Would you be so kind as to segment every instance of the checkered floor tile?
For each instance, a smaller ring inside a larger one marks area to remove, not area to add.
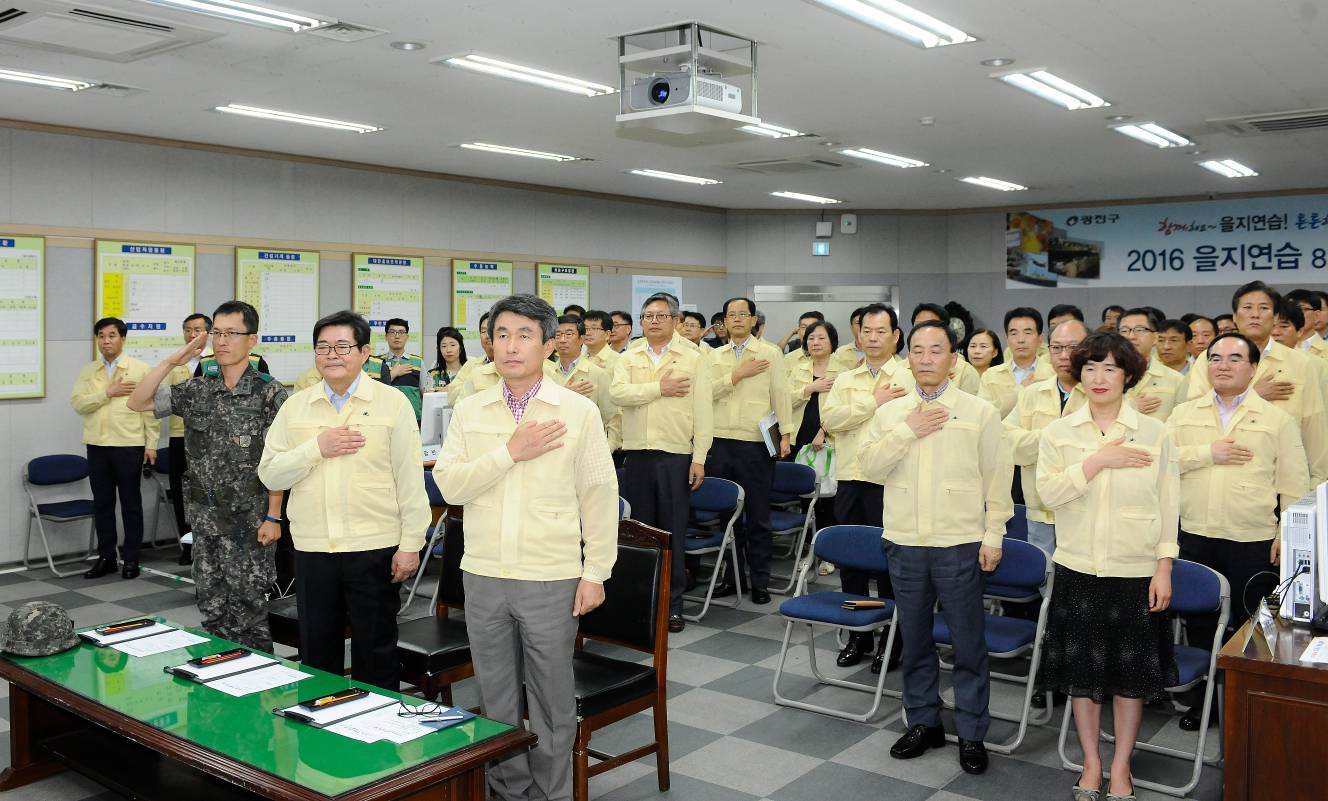
[[[772,687],[785,628],[777,612],[780,595],[770,605],[755,607],[747,600],[737,609],[714,605],[700,623],[689,623],[683,633],[671,635],[669,663],[669,731],[671,791],[660,794],[652,756],[591,779],[591,798],[614,801],[673,798],[688,801],[874,801],[885,798],[907,801],[1019,801],[1069,798],[1076,775],[1061,768],[1057,745],[1060,706],[1047,727],[1031,727],[1014,756],[992,755],[988,773],[972,777],[959,770],[956,748],[938,749],[912,761],[893,760],[887,751],[903,730],[899,701],[886,697],[870,722],[857,723],[774,705]],[[77,576],[60,580],[45,570],[0,574],[0,616],[27,599],[43,598],[63,605],[79,627],[152,612],[186,625],[199,625],[192,584],[177,577],[189,572],[174,565],[174,551],[166,551],[156,560],[143,563],[154,570],[131,582],[114,575],[90,581]],[[806,636],[796,629],[781,679],[782,694],[832,706],[861,707],[868,695],[817,683],[809,669]],[[63,774],[5,794],[6,800],[119,798],[98,784],[73,774]],[[642,713],[595,733],[593,747],[612,754],[645,743],[652,734],[650,715]],[[1141,739],[1161,744],[1192,748],[1197,736],[1178,729],[1177,716],[1147,708]],[[845,671],[833,666],[838,646],[834,632],[824,630],[812,638],[818,665],[826,675],[865,682],[874,680],[864,665]],[[1189,773],[1179,761],[1137,753],[1133,765],[1138,776],[1175,782]],[[1206,767],[1192,798],[1211,801],[1221,798],[1221,769]],[[1023,689],[993,682],[994,710],[1017,710]],[[405,617],[426,615],[433,583],[426,579]],[[470,706],[478,703],[473,680],[455,686],[455,703]],[[8,764],[9,721],[0,718],[0,763]],[[1006,739],[1016,732],[1015,724],[994,722],[990,739]],[[640,653],[591,645],[613,655],[638,660]],[[1140,790],[1138,798],[1159,801],[1168,797]],[[1208,737],[1210,753],[1216,753],[1217,728]],[[829,589],[839,587],[835,575],[821,579]],[[885,686],[898,689],[900,677],[890,674]],[[1070,735],[1069,756],[1077,760],[1080,754]],[[1103,753],[1109,758],[1111,745],[1104,742]]]

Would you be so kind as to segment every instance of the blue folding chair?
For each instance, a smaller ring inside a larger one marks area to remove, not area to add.
[[[772,573],[771,579],[788,579],[782,587],[772,587],[771,591],[780,594],[789,594],[797,581],[798,565],[809,532],[815,530],[815,502],[818,497],[819,481],[815,470],[807,465],[778,461],[775,465],[772,493],[793,499],[789,505],[773,504],[770,516],[772,535],[792,535],[791,548],[781,556],[793,558],[793,565],[788,575]],[[802,502],[806,502],[806,511],[802,507]]]
[[[39,503],[33,487],[54,488],[79,484],[88,479],[90,471],[86,457],[71,454],[36,457],[25,465],[22,478],[29,505],[29,515],[23,563],[25,569],[31,569],[30,552],[32,541],[32,523],[36,522],[50,571],[60,578],[74,575],[77,571],[60,571],[56,566],[84,561],[93,554],[95,542],[95,509],[93,500],[86,498]],[[89,545],[85,555],[55,561],[43,521],[54,523],[67,523],[80,520],[89,520]]]
[[[815,627],[820,626],[855,632],[872,632],[885,626],[890,628],[884,652],[891,652],[897,629],[897,616],[894,601],[833,591],[808,592],[808,581],[817,560],[868,573],[888,573],[888,562],[882,543],[882,527],[857,525],[835,525],[816,532],[813,542],[814,559],[805,562],[799,572],[796,593],[780,605],[779,612],[787,621],[773,683],[775,704],[865,723],[878,711],[883,695],[901,697],[903,693],[883,688],[887,672],[881,671],[875,685],[829,677],[822,674],[817,664],[814,639]],[[873,698],[871,706],[864,712],[840,709],[789,698],[780,693],[780,683],[795,624],[806,624],[809,667],[818,683],[870,693]],[[883,606],[856,610],[844,609],[843,604],[850,600],[880,602]]]
[[[1019,716],[1011,716],[993,711],[991,717],[1018,723],[1018,730],[1012,738],[1000,743],[985,742],[990,751],[1008,754],[1016,750],[1024,739],[1029,723],[1040,725],[1050,721],[1052,713],[1050,707],[1033,718],[1031,701],[1042,654],[1043,641],[1053,587],[1054,567],[1048,555],[1036,546],[1007,536],[1003,541],[1002,558],[996,570],[984,577],[983,597],[994,600],[1023,603],[1039,602],[1039,613],[1036,621],[990,614],[984,615],[984,633],[989,656],[1007,659],[1031,654],[1029,670],[1026,675],[990,671],[989,677],[1023,684],[1024,690]],[[933,640],[943,649],[953,649],[951,630],[942,612],[933,622]],[[942,661],[942,668],[952,669],[952,665]],[[957,741],[954,735],[946,735],[952,741]]]
[[[688,528],[685,553],[692,558],[715,553],[715,562],[706,586],[705,596],[684,596],[685,600],[702,603],[700,611],[694,615],[684,614],[686,620],[696,622],[702,619],[714,601],[713,594],[726,557],[730,559],[729,567],[736,589],[734,600],[729,605],[737,609],[742,603],[743,590],[734,530],[744,504],[744,492],[738,484],[730,480],[705,477],[700,488],[689,493],[689,504],[693,517],[699,512],[716,515],[721,520],[727,516],[727,521],[718,529]]]
[[[1017,504],[1013,506],[1014,512],[1012,516],[1006,523],[1006,537],[1011,538],[1025,542],[1028,542],[1028,535],[1026,511],[1026,506],[1022,504]]]
[[[1165,689],[1170,693],[1184,692],[1202,681],[1207,681],[1196,747],[1194,752],[1140,741],[1135,744],[1136,749],[1192,761],[1193,765],[1191,776],[1185,785],[1173,785],[1132,777],[1132,785],[1183,798],[1197,786],[1204,764],[1217,765],[1221,763],[1220,738],[1218,756],[1210,760],[1204,754],[1213,702],[1217,659],[1230,613],[1231,594],[1230,587],[1225,577],[1210,568],[1188,560],[1174,559],[1172,566],[1172,596],[1169,609],[1181,616],[1218,613],[1218,620],[1211,643],[1197,645],[1179,644],[1174,647],[1179,676],[1178,684]],[[1072,711],[1067,702],[1060,730],[1058,747],[1063,767],[1072,771],[1082,771],[1082,766],[1069,759],[1065,750]],[[1100,734],[1104,741],[1111,742],[1115,737],[1104,732]]]

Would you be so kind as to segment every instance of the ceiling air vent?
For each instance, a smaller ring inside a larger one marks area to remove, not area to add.
[[[805,157],[803,158],[790,158],[768,159],[739,162],[733,165],[738,169],[765,174],[773,174],[780,175],[818,171],[831,171],[849,168],[855,166],[838,160],[821,157]]]
[[[0,12],[0,42],[34,47],[49,52],[72,54],[116,62],[129,62],[216,38],[220,33],[143,15],[128,16],[118,11],[82,3],[76,4],[55,0],[21,0],[23,6]]]
[[[1321,108],[1208,120],[1209,125],[1220,132],[1235,136],[1243,136],[1294,133],[1328,128],[1328,108]]]
[[[322,37],[345,43],[355,42],[381,35],[388,32],[384,30],[342,21],[338,21],[307,31],[309,35]]]
[[[174,27],[170,25],[135,19],[82,8],[76,8],[68,12],[71,16],[83,17],[116,25],[134,27],[166,33],[173,31]]]

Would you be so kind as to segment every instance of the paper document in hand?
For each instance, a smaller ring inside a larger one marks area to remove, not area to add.
[[[208,639],[183,630],[172,630],[164,633],[115,644],[110,647],[132,656],[142,657],[160,654],[198,644],[208,642]]]
[[[768,451],[771,456],[778,457],[780,442],[782,438],[776,413],[772,412],[762,417],[758,424],[759,429]]]
[[[153,625],[107,635],[100,635],[94,629],[78,632],[78,636],[95,645],[105,646],[156,635],[175,630],[174,627],[159,623],[154,623]]]
[[[312,675],[275,663],[270,666],[209,681],[206,685],[233,696],[238,697],[275,688],[310,678]]]

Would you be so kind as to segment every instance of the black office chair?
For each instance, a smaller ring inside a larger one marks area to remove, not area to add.
[[[604,583],[605,601],[600,607],[580,618],[578,640],[591,639],[651,654],[652,660],[645,665],[577,649],[573,661],[578,724],[573,754],[573,785],[575,801],[587,801],[589,778],[655,753],[659,791],[669,790],[668,728],[666,694],[668,636],[667,631],[671,554],[671,535],[633,520],[619,522],[618,556],[610,578]],[[588,747],[594,731],[650,708],[654,723],[654,741],[618,755],[611,755]],[[588,763],[592,756],[598,761],[593,766]]]
[[[464,619],[449,617],[450,610],[463,610],[465,599],[460,565],[464,549],[463,507],[450,507],[438,525],[444,529],[442,554],[439,560],[442,568],[430,615],[399,624],[397,651],[401,679],[411,685],[412,691],[431,701],[440,695],[444,703],[452,705],[451,685],[474,675],[466,627]]]

